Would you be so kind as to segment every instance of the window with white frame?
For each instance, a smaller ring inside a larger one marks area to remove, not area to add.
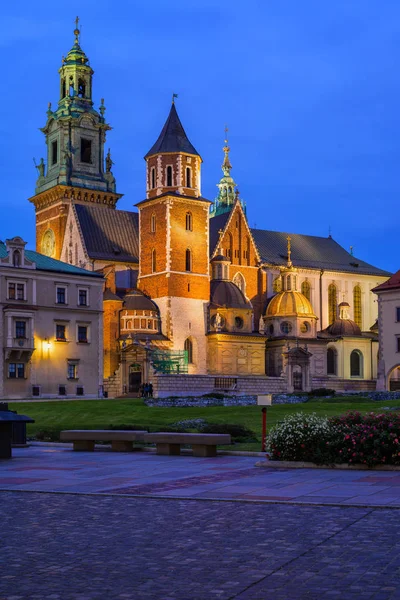
[[[15,338],[20,339],[24,339],[27,337],[26,334],[27,325],[26,321],[22,320],[16,320],[15,323]]]
[[[13,379],[18,379],[25,378],[25,363],[9,363],[8,366],[8,378]]]
[[[76,360],[68,360],[67,367],[67,378],[71,380],[71,379],[74,380],[78,379],[78,366],[79,362]]]
[[[77,324],[77,342],[80,343],[88,343],[89,341],[89,329],[88,325],[84,324]]]
[[[7,296],[9,300],[26,300],[26,284],[22,282],[13,281],[9,281],[7,288]]]
[[[63,286],[57,286],[56,289],[56,303],[59,304],[63,304],[63,305],[67,304],[67,288]]]
[[[67,341],[66,328],[66,324],[64,323],[56,323],[56,333],[55,338],[56,336],[56,341],[62,342],[66,342]]]
[[[89,304],[89,293],[87,288],[79,288],[78,291],[78,305],[81,306],[88,306]]]

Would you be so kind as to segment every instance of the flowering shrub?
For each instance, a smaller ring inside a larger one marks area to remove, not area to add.
[[[330,441],[329,446],[332,457],[332,462],[339,463],[346,462],[350,464],[356,463],[371,466],[379,464],[387,464],[400,465],[400,415],[391,413],[379,414],[371,413],[363,415],[357,412],[350,412],[346,414],[328,419],[330,426],[336,430],[337,434],[334,440]]]
[[[298,412],[285,417],[283,421],[272,428],[267,438],[267,445],[270,449],[270,453],[273,459],[280,460],[325,462],[328,458],[326,449],[331,447],[326,445],[332,438],[332,429],[327,418],[317,416],[315,413],[309,414]]]
[[[383,414],[371,413],[364,415],[358,412],[349,412],[344,415],[327,418],[318,417],[315,413],[308,415],[301,413],[296,413],[285,418],[283,422],[274,427],[267,438],[272,458],[276,460],[309,461],[316,463],[330,464],[334,463],[363,464],[370,466],[381,464],[400,465],[400,414],[387,413]]]

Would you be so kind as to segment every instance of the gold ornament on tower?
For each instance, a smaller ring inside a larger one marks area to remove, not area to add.
[[[49,257],[53,257],[54,256],[55,248],[55,237],[54,233],[52,229],[47,229],[43,235],[41,243],[41,253]]]

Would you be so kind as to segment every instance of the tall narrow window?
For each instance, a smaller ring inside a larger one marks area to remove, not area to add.
[[[26,322],[24,321],[16,321],[15,324],[15,337],[19,339],[25,339],[26,337]]]
[[[361,290],[360,286],[356,285],[353,289],[353,301],[354,319],[355,323],[362,329],[362,313],[361,294]]]
[[[334,284],[330,284],[328,288],[328,312],[329,324],[331,324],[336,320],[337,316],[337,289],[335,285]]]
[[[350,373],[351,377],[362,377],[362,366],[363,368],[362,359],[363,359],[362,354],[359,350],[353,350],[350,356]]]
[[[154,166],[151,170],[151,187],[153,190],[156,186],[155,170]]]
[[[186,230],[188,231],[192,231],[192,215],[189,211],[187,214],[186,212]]]
[[[335,349],[333,348],[328,348],[327,353],[327,374],[330,375],[336,375],[337,373],[337,353]]]
[[[53,140],[51,144],[51,164],[54,165],[58,162],[58,144],[57,140]]]
[[[187,338],[184,343],[184,349],[187,353],[188,363],[191,364],[193,363],[193,344],[190,338]]]
[[[156,232],[156,215],[154,214],[152,214],[151,219],[151,231],[152,233]]]
[[[172,166],[168,166],[167,169],[167,187],[172,187]]]
[[[190,272],[191,270],[192,272],[192,254],[190,249],[186,249],[185,262],[185,270]]]
[[[78,82],[78,97],[85,98],[86,96],[86,85],[84,80],[83,79],[79,79]]]
[[[19,250],[15,250],[13,253],[13,266],[15,267],[19,267],[21,264],[21,254]]]
[[[307,281],[303,281],[301,285],[301,292],[310,302],[311,298],[311,287],[309,282]]]
[[[157,270],[156,257],[156,251],[154,248],[152,251],[152,271],[154,274]]]
[[[81,162],[86,163],[90,163],[92,162],[91,151],[91,140],[86,140],[88,139],[81,138]]]
[[[186,169],[186,187],[189,188],[191,187],[191,170],[188,166]]]
[[[62,84],[61,95],[63,99],[66,95],[66,80],[64,77],[62,80]]]

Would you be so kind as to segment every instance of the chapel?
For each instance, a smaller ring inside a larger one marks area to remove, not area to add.
[[[106,136],[110,128],[103,99],[97,108],[93,98],[93,69],[80,44],[80,33],[77,21],[72,48],[61,61],[58,104],[54,109],[49,105],[43,129],[48,155],[39,162],[35,193],[30,199],[36,214],[36,248],[47,256],[104,275],[103,314],[104,357],[104,390],[111,396],[137,393],[142,383],[151,382],[156,396],[200,394],[221,390],[236,394],[305,391],[323,386],[339,390],[375,390],[378,360],[377,306],[371,290],[388,279],[390,274],[355,257],[331,238],[276,231],[249,227],[245,206],[233,177],[227,135],[223,149],[222,175],[215,200],[203,197],[201,187],[202,157],[189,139],[178,115],[174,99],[157,141],[149,140],[143,183],[143,197],[134,200],[136,211],[118,210],[118,202],[122,195],[117,188],[110,149],[106,151]]]

